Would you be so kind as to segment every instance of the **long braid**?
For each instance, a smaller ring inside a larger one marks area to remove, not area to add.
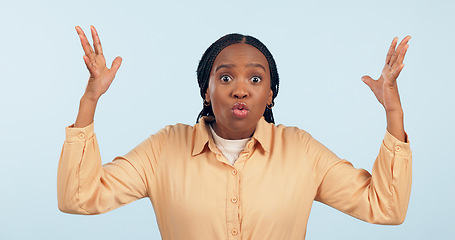
[[[233,34],[229,34],[222,37],[212,44],[204,53],[198,65],[197,72],[197,77],[201,96],[204,100],[208,87],[210,75],[214,61],[221,51],[228,46],[238,43],[243,43],[248,44],[258,49],[266,58],[269,64],[271,83],[271,87],[273,94],[272,101],[272,105],[274,105],[274,100],[278,94],[279,86],[279,78],[275,61],[272,55],[263,43],[251,36],[234,33]],[[207,106],[203,105],[203,109],[199,114],[196,121],[197,123],[202,116],[214,116],[214,114],[211,105]],[[263,115],[266,121],[270,123],[274,123],[274,119],[272,109],[266,108]]]

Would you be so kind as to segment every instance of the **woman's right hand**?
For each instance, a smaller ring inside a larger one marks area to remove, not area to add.
[[[106,92],[113,80],[117,71],[121,65],[122,59],[119,57],[115,58],[109,70],[106,66],[106,62],[103,53],[99,37],[95,28],[91,25],[91,32],[93,40],[94,51],[83,31],[79,26],[76,26],[76,30],[80,38],[83,49],[85,53],[83,57],[85,63],[90,73],[90,77],[84,94],[80,102],[78,115],[75,122],[74,127],[78,128],[82,128],[87,126],[93,122],[97,103],[100,96]]]
[[[94,51],[83,31],[79,26],[75,26],[76,30],[79,36],[81,43],[83,49],[85,54],[83,57],[85,63],[90,73],[90,77],[83,98],[90,101],[97,102],[100,96],[106,92],[115,77],[116,73],[120,66],[122,61],[122,57],[116,57],[113,62],[110,69],[106,67],[106,62],[103,53],[102,48],[98,34],[94,26],[90,26],[93,41]]]

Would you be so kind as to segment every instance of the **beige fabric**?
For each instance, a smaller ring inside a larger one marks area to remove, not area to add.
[[[221,152],[226,159],[233,165],[242,151],[245,147],[250,138],[235,140],[231,140],[225,139],[217,135],[213,128],[211,124],[209,124],[210,128],[210,131],[216,146]]]
[[[194,126],[179,124],[166,127],[148,138],[124,156],[102,166],[93,123],[85,128],[66,127],[67,137],[62,150],[58,171],[58,207],[65,212],[79,214],[97,214],[106,212],[143,197],[149,197],[153,205],[162,239],[303,239],[313,200],[318,200],[355,217],[372,223],[389,224],[399,224],[405,219],[411,188],[411,151],[408,143],[402,143],[386,132],[371,174],[364,169],[356,169],[347,161],[339,158],[306,132],[297,128],[270,124],[263,119],[259,120],[255,133],[233,166],[222,156],[209,133],[208,118],[204,118]]]

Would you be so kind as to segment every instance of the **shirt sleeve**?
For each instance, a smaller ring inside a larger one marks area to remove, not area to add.
[[[112,162],[102,165],[99,148],[94,130],[94,125],[93,123],[83,128],[74,128],[73,125],[66,128],[66,139],[63,145],[58,168],[57,181],[57,185],[58,205],[60,210],[67,213],[80,214],[98,214],[106,212],[126,204],[133,201],[147,196],[147,189],[145,180],[148,171],[146,169],[156,166],[153,164],[153,154],[146,154],[146,146],[150,146],[150,138],[142,143],[123,157],[116,157]]]
[[[371,174],[366,170],[354,168],[350,162],[340,159],[330,152],[329,154],[323,154],[320,160],[324,163],[319,164],[324,171],[316,197],[317,200],[328,205],[357,218],[371,223],[396,225],[401,223],[405,220],[411,189],[411,162],[412,156],[409,143],[405,143],[398,140],[387,131],[382,143]]]

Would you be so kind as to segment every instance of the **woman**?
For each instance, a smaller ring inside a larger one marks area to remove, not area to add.
[[[81,214],[97,214],[106,212],[140,198],[149,197],[154,207],[162,239],[304,239],[309,215],[313,200],[317,200],[365,221],[382,224],[399,224],[403,222],[406,214],[411,188],[411,154],[403,124],[403,114],[397,89],[396,80],[403,67],[403,60],[408,47],[409,35],[397,46],[397,37],[391,44],[381,76],[377,81],[366,76],[362,79],[372,90],[387,112],[387,130],[371,174],[364,170],[354,168],[348,161],[340,159],[306,132],[297,128],[274,124],[272,109],[278,90],[278,75],[272,55],[260,41],[252,37],[235,34],[224,36],[210,46],[204,54],[198,66],[198,79],[204,106],[195,126],[180,124],[168,126],[151,136],[124,156],[102,166],[96,138],[93,132],[93,117],[98,99],[108,88],[121,64],[121,58],[115,58],[110,69],[106,67],[99,38],[95,29],[91,27],[94,49],[90,45],[81,28],[76,27],[85,53],[84,60],[91,75],[85,93],[81,99],[79,113],[74,125],[66,128],[67,137],[63,147],[58,170],[58,193],[59,207],[63,212]]]

